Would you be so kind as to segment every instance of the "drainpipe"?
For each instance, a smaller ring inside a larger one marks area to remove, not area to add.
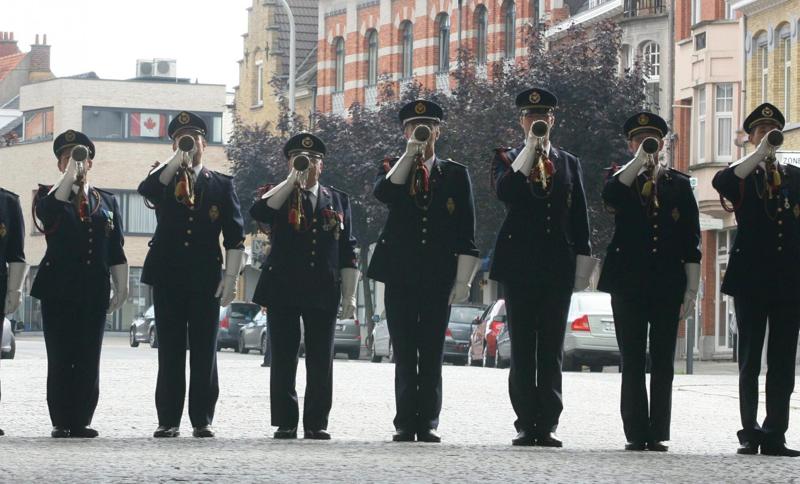
[[[674,128],[674,110],[673,106],[674,102],[675,58],[675,17],[674,13],[675,9],[675,0],[670,0],[668,16],[668,40],[669,64],[668,68],[669,76],[669,87],[667,95],[667,106],[669,106],[668,119],[669,126]],[[674,137],[673,135],[667,152],[668,158],[667,162],[668,166],[674,167]]]
[[[458,3],[458,48],[460,53],[462,45],[462,16],[463,0],[459,0]]]

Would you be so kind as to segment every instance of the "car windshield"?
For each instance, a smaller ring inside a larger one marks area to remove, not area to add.
[[[461,323],[470,324],[477,318],[481,316],[483,309],[479,307],[461,306],[452,306],[450,316],[450,323]]]
[[[244,319],[251,320],[261,311],[261,307],[255,304],[243,303],[237,304],[231,304],[231,317],[236,318],[240,318]]]
[[[144,314],[144,317],[148,319],[153,319],[154,317],[154,306],[150,306]]]
[[[582,294],[575,297],[574,304],[575,311],[585,314],[612,314],[612,309],[611,304],[610,295],[605,293],[594,293],[592,294]]]

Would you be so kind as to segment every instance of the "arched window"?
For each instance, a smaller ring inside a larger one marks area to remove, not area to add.
[[[344,72],[345,68],[345,51],[344,38],[339,37],[334,40],[335,50],[335,92],[344,92],[345,76]]]
[[[516,6],[514,0],[506,0],[503,4],[502,10],[504,17],[504,30],[505,34],[504,53],[505,58],[513,60],[515,58],[516,48],[516,32],[515,28],[516,18]]]
[[[769,62],[767,34],[763,31],[753,38],[753,76],[756,82],[756,89],[753,90],[753,94],[760,96],[760,102],[766,102],[768,90],[769,70]]]
[[[436,23],[438,31],[438,72],[443,73],[449,72],[450,62],[450,19],[448,14],[444,13],[440,13],[437,17]]]
[[[650,80],[658,80],[660,73],[660,48],[658,44],[652,41],[643,44],[641,51],[643,60],[646,65],[647,75]]]
[[[790,24],[786,23],[779,29],[776,37],[777,51],[777,63],[779,67],[777,74],[780,80],[779,89],[783,96],[783,104],[781,108],[788,124],[791,112],[791,97],[793,94],[791,87],[792,44]]]
[[[488,13],[486,8],[484,5],[480,5],[476,8],[474,17],[476,36],[476,48],[475,50],[476,60],[479,65],[485,65],[488,59],[487,52],[488,26]]]
[[[366,38],[367,62],[367,86],[373,86],[377,85],[378,75],[378,32],[374,29],[372,29],[367,32]]]
[[[413,24],[407,20],[400,24],[401,42],[401,79],[406,80],[413,78]]]

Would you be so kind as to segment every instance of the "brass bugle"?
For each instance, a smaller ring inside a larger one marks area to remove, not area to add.
[[[657,139],[652,137],[647,137],[642,143],[642,148],[645,153],[649,155],[653,155],[658,151],[659,147],[659,143]]]
[[[531,126],[531,132],[535,137],[539,138],[543,138],[547,135],[549,128],[548,124],[544,121],[540,120],[534,122]]]
[[[784,136],[782,132],[778,130],[771,130],[767,135],[767,142],[771,147],[775,148],[779,147],[783,144],[784,140]]]
[[[82,145],[78,145],[73,148],[71,152],[71,158],[77,162],[85,162],[89,155],[89,151],[88,148]]]
[[[426,142],[430,139],[431,135],[431,130],[429,126],[423,125],[419,125],[415,127],[412,135],[415,140],[419,142]]]
[[[311,161],[307,155],[303,154],[298,154],[293,158],[292,163],[294,169],[300,172],[307,170],[310,165]]]
[[[192,152],[195,148],[195,140],[191,136],[185,135],[180,138],[178,142],[178,147],[180,151],[188,153]]]

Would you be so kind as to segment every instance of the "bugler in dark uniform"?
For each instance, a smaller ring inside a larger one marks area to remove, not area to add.
[[[159,424],[154,437],[178,437],[185,395],[185,368],[187,328],[190,352],[189,414],[195,437],[213,437],[212,422],[219,391],[216,362],[216,347],[220,306],[228,306],[235,297],[237,279],[244,259],[244,232],[240,206],[231,177],[209,170],[202,165],[202,157],[206,143],[206,126],[202,119],[192,113],[182,112],[171,121],[167,132],[174,141],[175,154],[168,162],[153,170],[139,186],[138,192],[155,206],[158,224],[143,267],[142,282],[153,286],[154,305],[157,324],[159,368],[156,396]],[[221,273],[223,259],[219,242],[221,232],[226,252],[224,277]]]
[[[400,159],[386,159],[380,166],[374,188],[375,197],[389,207],[388,219],[379,237],[368,271],[368,277],[385,283],[385,309],[395,357],[395,386],[397,413],[394,422],[397,431],[392,440],[439,442],[437,431],[442,401],[442,384],[441,373],[444,340],[449,318],[450,304],[467,300],[472,279],[478,268],[478,251],[474,242],[474,205],[470,178],[465,165],[435,157],[434,146],[443,112],[435,103],[420,100],[409,103],[400,110],[400,118],[408,142],[406,151]]]
[[[767,102],[756,108],[745,120],[743,126],[756,150],[715,175],[713,185],[720,195],[732,203],[737,223],[737,233],[721,288],[723,293],[733,296],[738,328],[739,397],[742,428],[738,433],[740,454],[756,454],[760,446],[762,454],[796,457],[800,452],[785,447],[785,433],[788,428],[790,398],[795,384],[794,371],[800,321],[800,169],[792,165],[780,165],[775,158],[775,151],[783,140],[784,117],[778,108]],[[758,399],[758,382],[763,344],[768,320],[769,332],[767,355],[768,368],[766,386],[766,418],[760,426],[757,419]]]
[[[626,450],[668,451],[663,441],[670,439],[671,398],[676,341],[679,321],[692,313],[699,285],[701,252],[700,245],[699,211],[687,175],[659,165],[658,153],[669,130],[665,120],[647,111],[630,116],[623,128],[634,158],[608,178],[603,193],[605,205],[615,213],[615,232],[609,247],[597,289],[611,294],[617,340],[622,356],[621,412],[627,441]],[[648,343],[648,325],[651,365],[650,399],[648,404],[645,372]]]
[[[503,284],[512,350],[508,392],[517,417],[515,424],[518,435],[511,441],[515,445],[534,445],[561,447],[562,443],[555,433],[563,407],[561,389],[561,370],[566,320],[573,289],[582,290],[588,286],[594,263],[590,255],[589,226],[580,162],[576,156],[549,143],[549,132],[554,122],[553,114],[558,102],[557,97],[545,89],[535,88],[520,92],[515,103],[520,110],[520,123],[526,135],[525,145],[517,149],[506,148],[496,150],[493,166],[493,183],[497,196],[507,206],[507,214],[497,238],[490,277]]]
[[[107,313],[113,313],[123,305],[128,295],[128,264],[123,248],[123,228],[118,203],[112,193],[89,186],[87,177],[95,155],[95,145],[82,133],[68,129],[54,140],[53,149],[64,177],[53,187],[40,186],[35,205],[36,217],[43,222],[42,230],[46,236],[47,248],[32,286],[31,295],[41,300],[43,326],[48,359],[47,398],[53,428],[51,437],[96,437],[99,433],[90,427],[99,396],[99,364]],[[114,294],[109,302],[112,279]]]
[[[307,378],[303,418],[304,438],[330,440],[327,429],[332,400],[333,343],[337,311],[341,297],[343,318],[353,318],[355,309],[355,291],[358,279],[356,241],[352,235],[349,198],[345,193],[318,183],[326,148],[322,140],[309,133],[299,133],[286,143],[284,152],[290,164],[290,173],[285,181],[269,189],[252,207],[250,213],[254,219],[271,227],[271,247],[252,300],[267,307],[269,337],[272,353],[270,386],[271,414],[272,425],[278,427],[274,438],[296,438],[299,414],[295,385],[302,318],[304,328]]]
[[[0,188],[0,316],[12,315],[20,305],[22,295],[21,291],[27,268],[24,253],[24,223],[18,195]],[[0,428],[0,436],[5,434]],[[2,332],[0,328],[0,339],[2,339]]]

